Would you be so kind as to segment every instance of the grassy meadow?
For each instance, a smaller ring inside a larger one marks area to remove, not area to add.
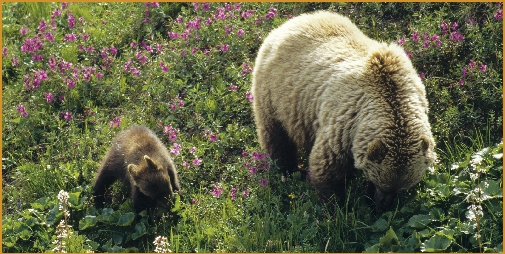
[[[502,160],[503,132],[503,24],[501,3],[167,3],[2,3],[2,252],[503,252],[503,165]],[[269,32],[296,15],[323,9],[345,14],[368,36],[379,41],[394,42],[403,46],[425,84],[430,107],[429,118],[437,144],[438,163],[424,177],[423,181],[401,196],[394,210],[377,214],[361,173],[353,181],[344,203],[326,204],[320,201],[309,181],[297,173],[285,177],[259,146],[252,113],[251,76],[257,51]],[[126,189],[117,183],[107,192],[113,199],[107,208],[94,208],[92,184],[101,161],[116,134],[135,124],[145,125],[154,131],[167,147],[177,167],[182,189],[170,211],[157,209],[153,217],[144,212],[136,214]]]

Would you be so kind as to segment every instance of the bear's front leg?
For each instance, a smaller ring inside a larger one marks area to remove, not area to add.
[[[316,140],[310,154],[309,161],[310,179],[311,183],[315,188],[319,196],[324,201],[328,201],[334,194],[341,201],[345,200],[348,181],[353,174],[353,164],[352,157],[350,157],[346,154],[339,154],[335,153],[328,144],[328,140],[320,138],[316,138]]]

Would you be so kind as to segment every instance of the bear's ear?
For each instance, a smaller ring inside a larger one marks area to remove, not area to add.
[[[422,151],[425,152],[430,148],[430,143],[431,145],[430,139],[425,135],[421,135],[421,143],[422,141],[421,145]]]
[[[152,170],[158,169],[158,167],[156,163],[147,155],[144,155],[144,159],[146,162],[149,169],[154,169]]]
[[[371,161],[378,163],[381,163],[384,158],[386,157],[387,151],[388,150],[384,143],[379,139],[372,141],[368,146],[368,148],[366,158]]]

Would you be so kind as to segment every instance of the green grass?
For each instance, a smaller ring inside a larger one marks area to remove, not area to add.
[[[2,3],[2,10],[2,109],[2,252],[42,252],[56,250],[64,243],[67,252],[154,252],[156,236],[164,236],[172,252],[388,252],[502,252],[503,237],[502,188],[502,97],[502,37],[501,3],[240,3],[211,3],[207,11],[200,2],[197,11],[193,3],[164,3],[148,7],[143,3],[72,3],[62,10],[62,3]],[[332,10],[348,16],[367,35],[377,40],[402,42],[417,70],[423,74],[430,106],[429,118],[438,148],[439,162],[419,184],[401,196],[397,207],[391,211],[376,215],[363,178],[359,173],[348,190],[345,202],[321,202],[310,183],[298,172],[286,178],[268,157],[263,158],[257,139],[250,101],[246,97],[251,85],[251,72],[257,51],[267,33],[293,16],[320,9]],[[182,186],[172,211],[157,210],[153,220],[144,212],[136,215],[125,187],[116,183],[111,189],[112,202],[108,208],[96,209],[93,204],[92,185],[97,170],[115,135],[133,124],[142,124],[152,129],[170,150],[180,144],[180,155],[173,155]],[[29,53],[21,50],[29,38],[39,38],[44,46]],[[57,197],[61,190],[68,192],[65,211],[59,209],[61,200]],[[62,236],[57,227],[63,219],[68,227],[68,236]],[[450,39],[454,31],[464,36],[463,41]],[[37,36],[42,18],[48,27]],[[69,27],[69,10],[75,21],[74,27]],[[449,24],[449,33],[443,33],[442,23]],[[424,46],[424,32],[429,36],[428,47]],[[185,41],[182,34],[190,27],[191,31]],[[416,43],[412,36],[417,31],[420,39]],[[199,26],[187,26],[199,18]],[[68,40],[70,34],[76,34],[76,41]],[[165,129],[171,129],[174,136],[166,135]],[[221,8],[228,17],[219,18]],[[43,69],[48,77],[37,77]],[[54,14],[56,30],[50,24]],[[21,35],[22,27],[29,30]],[[55,97],[48,102],[49,93]]]

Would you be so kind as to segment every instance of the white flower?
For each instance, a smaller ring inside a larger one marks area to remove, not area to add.
[[[459,168],[459,163],[455,163],[451,165],[451,170],[455,170]]]
[[[153,243],[156,247],[154,251],[154,252],[159,253],[165,253],[172,252],[169,248],[170,244],[168,242],[166,237],[162,236],[157,236],[159,237],[156,237]]]
[[[500,154],[495,154],[492,156],[496,159],[501,159],[503,157],[503,153],[498,153]]]

